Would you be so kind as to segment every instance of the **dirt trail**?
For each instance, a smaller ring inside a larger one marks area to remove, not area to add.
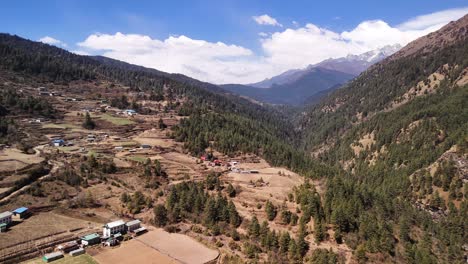
[[[0,200],[0,204],[6,203],[7,202],[11,199],[23,193],[29,189],[33,183],[43,181],[51,177],[63,164],[63,163],[56,161],[48,161],[48,164],[52,165],[52,168],[48,174],[40,177],[36,180],[32,182],[13,192],[7,196],[1,199]]]

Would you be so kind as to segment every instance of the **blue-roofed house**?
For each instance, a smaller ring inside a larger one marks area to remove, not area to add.
[[[19,207],[21,208],[18,208],[13,211],[12,210],[13,215],[13,219],[18,220],[20,220],[26,218],[29,214],[30,213],[28,208],[24,207]]]
[[[65,141],[62,139],[55,139],[52,141],[52,145],[56,147],[64,146],[65,145]]]

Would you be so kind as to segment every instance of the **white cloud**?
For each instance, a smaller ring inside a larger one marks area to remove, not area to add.
[[[278,26],[282,27],[282,24],[278,23],[276,19],[266,14],[259,16],[254,16],[252,17],[255,22],[260,25],[265,25]]]
[[[292,23],[295,27],[299,27],[299,23],[296,21],[292,21]]]
[[[82,50],[101,51],[102,55],[135,64],[137,64],[169,72],[186,74],[192,77],[217,83],[231,81],[235,78],[245,75],[251,64],[248,60],[254,55],[251,50],[235,45],[227,45],[221,42],[214,43],[201,40],[195,40],[182,35],[177,37],[171,36],[164,40],[153,39],[148,36],[135,34],[124,34],[119,32],[113,35],[105,34],[95,34],[91,35],[85,40],[77,44]]]
[[[425,15],[418,16],[407,21],[397,26],[400,30],[423,30],[429,28],[439,28],[444,25],[451,20],[456,20],[462,17],[468,13],[468,7],[464,7],[466,8],[451,9],[433,13]]]
[[[69,51],[71,52],[78,55],[85,55],[87,56],[92,55],[90,53],[85,51],[79,50],[71,50],[73,51]]]
[[[467,9],[461,9],[443,11],[413,18],[399,25],[393,26],[381,20],[363,21],[350,31],[337,32],[309,23],[304,26],[295,28],[289,28],[270,34],[259,33],[259,39],[261,46],[261,54],[256,54],[251,50],[241,46],[193,39],[185,36],[171,36],[163,40],[154,39],[145,35],[117,33],[113,35],[107,34],[93,34],[78,45],[80,51],[97,54],[164,71],[184,74],[198,79],[215,83],[248,83],[255,82],[291,69],[304,67],[329,58],[337,58],[352,54],[360,54],[387,45],[399,44],[403,46],[415,39],[438,29],[451,20],[455,20],[467,13]]]
[[[46,36],[41,38],[37,41],[51,45],[53,45],[61,47],[67,47],[67,44],[59,40],[49,36]]]
[[[264,38],[268,36],[268,33],[263,32],[259,32],[258,35],[263,38]]]

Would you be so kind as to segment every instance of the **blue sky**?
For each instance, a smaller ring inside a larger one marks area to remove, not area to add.
[[[388,44],[404,44],[422,34],[438,28],[449,21],[468,13],[468,3],[464,0],[449,0],[403,1],[331,1],[215,1],[76,1],[72,0],[60,1],[28,1],[3,1],[0,11],[0,31],[18,35],[35,41],[48,36],[44,41],[81,54],[99,54],[170,72],[180,72],[204,80],[220,83],[237,81],[245,83],[262,79],[294,67],[303,67],[326,58],[360,53]],[[366,40],[373,33],[367,29],[375,29],[379,32],[391,32],[379,39]],[[427,16],[410,25],[406,23],[426,14]],[[331,39],[341,38],[341,43],[327,42]],[[88,41],[90,36],[95,36],[94,42]],[[403,35],[393,29],[404,31]],[[331,48],[319,48],[327,45]],[[448,10],[453,12],[439,13]],[[123,34],[116,36],[117,31]]]

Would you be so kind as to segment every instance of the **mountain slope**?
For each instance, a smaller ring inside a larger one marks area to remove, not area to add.
[[[349,74],[333,70],[325,69],[326,68],[317,67],[316,68],[310,69],[295,80],[291,79],[288,82],[281,85],[274,85],[270,88],[261,89],[250,86],[230,84],[231,85],[222,85],[221,87],[232,92],[242,95],[250,97],[257,100],[274,104],[287,104],[296,105],[304,103],[307,98],[320,92],[344,83],[353,78],[354,76]]]
[[[183,126],[191,121],[180,124],[178,136],[179,140],[187,141],[187,147],[195,156],[211,145],[212,138],[221,138],[218,146],[231,139],[225,135],[242,139],[224,149],[230,153],[245,151],[256,153],[266,157],[270,162],[293,168],[306,174],[311,174],[312,161],[306,159],[304,154],[292,147],[298,138],[288,118],[280,112],[270,107],[265,107],[226,92],[217,86],[199,81],[182,75],[175,75],[126,63],[103,57],[92,57],[76,55],[56,47],[24,39],[6,34],[0,34],[0,70],[6,76],[12,76],[11,80],[28,78],[34,86],[52,83],[56,85],[69,85],[75,82],[82,82],[90,85],[95,82],[103,82],[110,83],[108,88],[118,86],[125,89],[116,89],[115,93],[100,91],[109,95],[108,101],[118,101],[128,94],[143,93],[145,99],[157,98],[162,96],[173,102],[166,107],[178,110],[180,114],[194,120],[201,115],[211,113],[213,121],[202,119],[196,125],[199,133],[195,134],[183,129],[195,129]],[[135,98],[131,105],[138,106],[138,102]],[[219,130],[224,125],[230,129]],[[129,107],[131,103],[126,103],[124,107]],[[248,146],[244,143],[249,141]]]
[[[464,262],[464,253],[462,246],[468,236],[466,222],[468,216],[467,187],[462,168],[468,161],[468,111],[468,36],[467,31],[468,15],[461,19],[411,43],[392,56],[373,66],[345,86],[335,91],[318,104],[311,107],[302,122],[304,148],[324,162],[342,168],[346,172],[342,175],[335,175],[328,183],[325,207],[337,231],[346,233],[347,239],[352,239],[356,250],[364,251],[371,262],[379,262],[379,253],[396,262],[405,263],[435,263]],[[447,152],[456,157],[457,161],[446,158]]]
[[[256,83],[248,84],[246,85],[248,86],[260,88],[270,88],[276,85],[282,85],[296,81],[313,69],[318,67],[345,73],[356,76],[367,69],[370,66],[382,60],[396,52],[402,47],[398,44],[394,45],[388,45],[381,48],[357,55],[349,55],[345,57],[325,60],[316,64],[310,65],[303,69],[293,69]]]
[[[309,100],[309,102],[315,102],[323,96],[325,89],[329,91],[340,86],[367,69],[368,67],[392,54],[400,48],[399,44],[371,51],[358,55],[350,55],[346,57],[334,59],[329,59],[313,65],[309,65],[306,69],[296,69],[287,71],[281,74],[257,83],[246,85],[229,84],[221,86],[225,89],[237,94],[249,97],[259,101],[276,104],[289,104],[296,105],[305,103],[309,97],[314,97],[314,100]]]
[[[345,57],[341,58],[333,59],[329,59],[313,65],[310,65],[307,69],[318,67],[334,70],[350,74],[357,76],[368,68],[372,65],[384,59],[398,51],[402,47],[398,44],[393,45],[388,45],[383,47],[379,49],[374,50],[358,55],[349,55]]]

